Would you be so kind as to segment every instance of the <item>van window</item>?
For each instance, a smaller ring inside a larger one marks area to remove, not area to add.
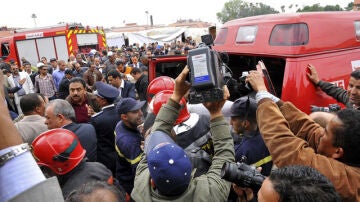
[[[284,24],[276,25],[273,29],[271,34],[269,43],[273,46],[298,46],[307,44],[309,40],[309,32],[307,24],[303,23],[298,23],[296,24]]]
[[[9,43],[2,43],[1,46],[1,54],[3,57],[7,57],[10,53],[9,47]]]
[[[354,22],[355,32],[356,40],[359,41],[360,41],[360,21],[356,21]]]
[[[228,32],[228,28],[224,28],[220,29],[220,30],[215,39],[214,44],[223,44],[225,43]]]
[[[253,43],[255,40],[258,28],[258,26],[241,26],[243,27],[239,27],[236,38],[236,43],[239,44],[246,44]]]

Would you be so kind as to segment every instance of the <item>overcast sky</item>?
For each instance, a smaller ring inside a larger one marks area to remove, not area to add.
[[[36,22],[37,26],[45,26],[54,25],[60,22],[80,22],[84,25],[109,27],[116,26],[122,26],[126,23],[135,23],[143,25],[150,23],[149,16],[153,15],[154,24],[168,24],[176,22],[179,19],[199,19],[203,21],[219,24],[215,14],[221,11],[225,3],[229,0],[180,0],[176,1],[172,0],[130,0],[126,1],[120,0],[90,0],[86,1],[80,0],[61,0],[55,1],[33,0],[5,0],[2,4],[2,8],[0,14],[0,26],[17,27],[31,28],[35,26],[35,22],[31,16],[33,13],[37,15]],[[346,7],[351,0],[267,0],[263,1],[255,0],[245,0],[248,2],[261,2],[271,6],[280,11],[280,6],[285,5],[296,4],[301,7],[318,3],[323,6],[328,5],[334,5],[338,4],[342,7]],[[149,11],[147,15],[145,11]]]

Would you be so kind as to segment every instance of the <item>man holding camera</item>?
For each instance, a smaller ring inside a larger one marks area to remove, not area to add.
[[[328,123],[325,130],[317,124],[306,114],[302,112],[289,102],[284,102],[268,92],[261,73],[256,71],[251,71],[246,81],[250,83],[253,88],[256,92],[256,100],[258,104],[257,115],[257,121],[263,138],[277,167],[282,167],[290,165],[303,165],[312,167],[318,170],[330,180],[341,197],[343,201],[360,201],[360,156],[358,155],[360,151],[360,111],[352,109],[344,109],[338,112],[334,118]]]
[[[224,99],[219,101],[204,104],[210,112],[211,122],[211,131],[213,139],[215,154],[212,160],[212,165],[207,173],[198,177],[193,178],[194,171],[191,171],[191,164],[189,159],[185,152],[173,141],[170,134],[179,111],[180,107],[180,102],[182,98],[190,88],[190,84],[185,81],[186,77],[190,71],[186,66],[175,81],[175,89],[167,104],[163,105],[159,113],[156,118],[151,134],[145,140],[145,154],[137,167],[134,188],[131,196],[136,201],[215,201],[226,201],[230,188],[230,183],[220,178],[221,167],[226,162],[234,162],[234,155],[233,142],[228,125],[224,119],[221,110],[226,98],[229,96],[228,90],[224,87]]]
[[[269,177],[265,178],[255,184],[251,184],[248,186],[258,187],[257,198],[254,199],[251,188],[245,189],[247,194],[248,195],[244,195],[244,188],[240,188],[235,185],[234,188],[239,197],[238,202],[245,201],[271,202],[276,201],[287,201],[306,202],[310,201],[323,202],[340,202],[340,198],[331,182],[317,170],[308,166],[296,165],[291,166],[286,166],[272,171]],[[260,178],[257,176],[252,176],[252,178]],[[239,182],[240,185],[247,182]],[[248,182],[255,183],[252,181],[246,181]]]

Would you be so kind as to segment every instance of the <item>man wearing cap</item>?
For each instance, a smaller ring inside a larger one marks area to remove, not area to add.
[[[234,147],[232,138],[230,134],[229,126],[224,119],[222,114],[221,109],[229,95],[227,88],[224,88],[224,100],[204,104],[210,113],[210,130],[212,135],[215,153],[212,161],[212,165],[207,173],[194,178],[190,161],[184,151],[179,146],[175,144],[171,137],[171,130],[180,110],[180,101],[190,88],[192,86],[185,81],[190,69],[186,67],[184,69],[176,79],[175,89],[167,104],[163,105],[157,116],[150,135],[146,137],[145,144],[145,154],[138,165],[132,194],[132,198],[136,201],[150,202],[151,201],[226,201],[230,190],[230,183],[222,179],[220,175],[221,169],[224,163],[234,161]]]
[[[273,162],[269,152],[260,134],[256,119],[256,115],[257,105],[255,100],[249,97],[245,96],[238,99],[234,102],[230,109],[231,115],[230,125],[232,126],[233,133],[241,137],[240,138],[239,142],[235,142],[235,162],[243,162],[249,165],[253,165],[256,167],[262,167],[261,173],[267,176],[270,174],[272,167]]]
[[[97,90],[93,93],[96,95],[96,100],[101,109],[99,113],[95,114],[91,117],[90,122],[95,128],[97,136],[97,147],[98,161],[104,164],[107,168],[111,170],[115,177],[116,165],[116,155],[115,147],[114,132],[116,125],[120,120],[120,118],[115,109],[114,101],[118,97],[119,93],[117,89],[110,85],[99,81],[94,84]]]
[[[88,53],[87,61],[87,65],[90,66],[91,63],[94,63],[95,53],[91,52]]]
[[[122,185],[128,194],[130,194],[134,186],[134,180],[135,176],[136,168],[141,159],[143,155],[143,152],[140,146],[143,138],[137,127],[143,123],[143,114],[141,108],[145,103],[147,101],[137,101],[132,98],[122,98],[116,106],[116,110],[121,120],[116,126],[115,131],[115,142],[116,150],[118,154],[116,158],[116,177],[121,185]],[[141,201],[140,199],[135,201]]]

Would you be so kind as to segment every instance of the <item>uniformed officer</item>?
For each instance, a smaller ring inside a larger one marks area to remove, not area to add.
[[[115,109],[114,101],[119,95],[119,91],[114,87],[110,85],[100,81],[95,83],[95,85],[97,90],[93,93],[96,95],[96,99],[99,105],[102,109],[99,113],[95,114],[91,117],[90,122],[95,128],[97,136],[97,147],[98,161],[104,164],[107,168],[111,170],[115,177],[116,163],[116,155],[114,137],[114,132],[116,125],[120,120],[120,118]]]
[[[116,109],[121,120],[117,125],[115,129],[115,138],[117,154],[116,165],[116,178],[129,195],[134,187],[134,183],[136,168],[141,159],[143,152],[141,148],[141,141],[143,141],[143,137],[137,127],[143,123],[143,114],[141,110],[146,101],[138,101],[132,98],[122,98],[117,105]]]

